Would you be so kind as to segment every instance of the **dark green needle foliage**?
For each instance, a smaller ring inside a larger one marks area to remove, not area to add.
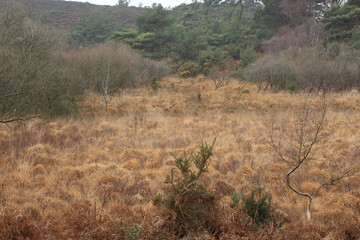
[[[176,212],[177,215],[176,220],[178,228],[176,233],[180,236],[184,236],[188,232],[203,229],[211,231],[214,227],[216,207],[218,198],[213,193],[206,190],[206,189],[199,181],[203,174],[208,172],[209,160],[213,153],[212,153],[216,138],[215,138],[212,144],[203,143],[199,146],[200,150],[196,153],[192,152],[189,156],[184,152],[183,156],[177,157],[173,154],[176,168],[172,169],[166,183],[171,185],[170,189],[163,202],[166,207]]]
[[[263,223],[268,223],[274,220],[271,214],[271,201],[272,197],[270,193],[264,192],[265,188],[259,185],[260,186],[253,186],[250,194],[246,196],[242,192],[240,193],[232,192],[231,195],[232,204],[230,204],[230,208],[235,208],[239,203],[242,199],[242,206],[244,210],[253,220],[256,224]]]

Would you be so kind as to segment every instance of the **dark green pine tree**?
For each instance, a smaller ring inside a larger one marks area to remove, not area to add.
[[[325,12],[323,20],[325,24],[325,29],[329,31],[328,41],[330,42],[334,41],[347,42],[351,47],[360,48],[360,0],[350,0],[343,6],[336,6]]]
[[[117,32],[116,31],[112,37],[113,40],[119,42],[124,42],[128,44],[133,48],[142,50],[148,58],[149,57],[156,59],[159,59],[167,56],[171,50],[170,43],[174,41],[175,36],[173,27],[174,19],[170,14],[170,11],[163,8],[162,5],[158,5],[154,4],[151,9],[147,11],[144,15],[137,17],[137,30],[129,29],[124,29],[121,31]]]
[[[265,27],[271,30],[275,30],[281,26],[286,25],[287,23],[287,19],[285,15],[283,14],[282,9],[282,5],[283,1],[281,0],[263,0],[264,7],[260,7],[255,11],[254,16],[254,20],[256,24],[260,26]]]
[[[102,43],[111,36],[115,29],[115,24],[111,22],[110,18],[103,16],[99,11],[95,10],[88,18],[82,18],[77,24],[74,30],[70,34],[69,41],[78,45],[90,45],[100,43]]]

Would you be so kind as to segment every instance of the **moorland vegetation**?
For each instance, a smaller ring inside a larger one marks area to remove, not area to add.
[[[337,1],[265,0],[214,1],[210,0],[167,9],[155,4],[136,19],[136,25],[116,22],[99,9],[87,15],[82,15],[69,31],[54,29],[56,18],[39,17],[36,4],[31,8],[20,1],[2,1],[0,6],[0,239],[360,239],[360,101],[359,0]],[[134,10],[125,0],[110,12]],[[49,0],[51,6],[58,5]]]

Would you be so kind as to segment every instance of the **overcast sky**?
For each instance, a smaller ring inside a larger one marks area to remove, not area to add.
[[[157,3],[161,3],[163,7],[172,7],[177,6],[183,3],[191,3],[191,0],[130,0],[130,6],[139,6],[140,1],[143,5],[144,6],[151,6],[154,2]],[[118,2],[118,0],[76,0],[78,2],[88,2],[93,4],[102,5],[116,5]],[[66,0],[66,1],[70,1],[70,0]],[[71,0],[71,1],[75,1],[73,0]]]

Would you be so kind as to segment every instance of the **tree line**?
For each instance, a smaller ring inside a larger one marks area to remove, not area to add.
[[[77,113],[80,107],[79,102],[83,99],[85,91],[90,90],[102,94],[106,100],[119,89],[131,87],[149,86],[153,78],[161,79],[168,72],[167,65],[142,57],[133,50],[123,45],[114,43],[102,44],[92,48],[73,49],[68,47],[57,32],[39,23],[30,20],[29,13],[23,6],[9,1],[2,5],[0,13],[0,123],[8,123],[16,121],[25,120],[35,117],[51,118],[59,116],[66,116]],[[108,100],[104,101],[107,105]]]
[[[314,43],[326,45],[334,41],[347,43],[349,47],[359,48],[359,0],[342,1],[338,0],[331,1],[327,0],[264,0],[260,1],[250,0],[207,0],[187,5],[183,4],[173,9],[166,9],[159,5],[155,4],[143,15],[137,17],[136,27],[126,27],[122,26],[115,28],[106,17],[101,17],[96,12],[87,19],[81,20],[75,30],[71,33],[70,38],[79,44],[94,43],[107,39],[128,44],[132,48],[138,50],[142,55],[154,59],[169,59],[175,71],[181,76],[195,75],[200,72],[207,73],[214,64],[222,69],[238,70],[243,69],[256,59],[260,53],[279,50],[291,47],[299,47],[313,45]],[[107,34],[102,32],[108,28]],[[289,39],[284,44],[284,38]]]

